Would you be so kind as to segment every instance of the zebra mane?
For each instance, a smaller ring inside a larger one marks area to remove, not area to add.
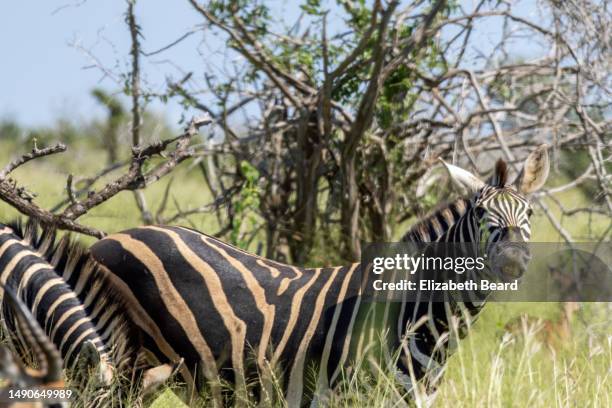
[[[41,225],[37,220],[30,218],[25,224],[22,219],[16,219],[5,225],[12,229],[13,233],[34,249],[39,255],[49,263],[60,277],[70,286],[82,303],[87,313],[96,324],[96,329],[101,330],[111,326],[114,330],[104,330],[109,332],[107,336],[100,332],[111,352],[112,356],[118,367],[126,365],[134,351],[131,323],[120,313],[125,307],[125,303],[109,283],[100,265],[91,257],[88,249],[69,234],[60,235],[56,228]],[[106,311],[112,314],[111,318],[101,319]]]
[[[425,242],[434,241],[447,231],[450,226],[457,222],[462,215],[466,212],[470,205],[470,199],[464,197],[456,200],[450,203],[441,204],[431,211],[410,228],[408,232],[402,237],[402,241],[406,241]],[[493,174],[487,179],[485,189],[488,187],[502,188],[506,186],[509,172],[507,164],[502,158],[496,162]]]
[[[401,241],[408,242],[427,242],[434,241],[443,234],[465,214],[470,204],[469,200],[465,198],[460,198],[450,203],[442,204],[431,211],[410,228],[406,234],[402,237]]]
[[[37,220],[30,218],[25,224],[22,219],[17,219],[7,224],[19,238],[34,249],[43,258],[52,265],[58,274],[65,278],[67,272],[71,275],[66,280],[69,285],[74,288],[74,282],[68,282],[79,275],[89,258],[89,253],[83,244],[73,239],[70,234],[60,235],[57,229],[42,225]],[[99,278],[97,273],[92,276],[92,283]],[[66,271],[67,267],[71,271]]]
[[[21,218],[13,220],[5,225],[12,230],[14,234],[20,238],[28,244],[47,260],[54,254],[54,246],[56,238],[56,230],[49,228],[40,228],[40,223],[34,219],[29,219],[25,224]]]

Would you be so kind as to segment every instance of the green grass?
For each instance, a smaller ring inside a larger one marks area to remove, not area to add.
[[[157,408],[174,407],[178,408],[187,407],[187,405],[175,394],[169,389],[164,389],[155,400],[151,403],[150,408]]]
[[[561,310],[557,303],[495,303],[487,306],[468,337],[458,345],[457,352],[450,358],[434,406],[451,407],[523,407],[612,406],[612,309],[610,304],[583,304],[577,317],[572,324],[572,335],[569,341],[553,354],[540,344],[537,333],[520,333],[510,336],[503,330],[506,324],[524,313],[545,319],[556,320]],[[93,175],[103,167],[104,155],[92,151],[88,143],[77,143],[66,153],[27,164],[13,174],[20,184],[39,194],[35,201],[43,207],[48,208],[65,198],[64,183],[68,174]],[[338,391],[331,395],[330,405],[341,407],[364,406],[386,407],[405,405],[391,373],[362,369],[352,374]],[[82,223],[113,232],[141,224],[140,215],[130,192],[123,192],[81,219]],[[176,212],[175,202],[180,203],[183,210],[209,202],[210,196],[198,172],[183,165],[174,174],[173,198],[168,203],[167,215]],[[564,227],[579,240],[589,233],[600,234],[608,228],[610,220],[599,216],[593,219],[577,217],[563,221]],[[554,242],[561,240],[544,216],[538,214],[532,223],[533,241]],[[181,401],[170,388],[165,388],[145,403],[135,402],[133,406],[147,405],[155,408],[180,407]],[[150,208],[154,211],[159,207],[165,188],[170,179],[166,178],[147,189],[145,194]],[[209,213],[189,218],[193,226],[203,232],[214,233],[219,227],[215,217]],[[574,207],[590,205],[589,198],[576,191],[569,191],[557,196],[560,201]],[[7,162],[8,158],[31,148],[0,141],[0,166]],[[17,216],[16,211],[0,202],[0,221],[7,221]],[[94,390],[83,396],[81,403],[86,406],[93,400]],[[551,202],[552,213],[559,214],[559,209]],[[86,243],[92,242],[92,238],[82,237]],[[135,394],[130,400],[141,401]],[[98,186],[114,176],[99,181]],[[284,406],[280,400],[277,405]]]
[[[518,407],[577,406],[610,406],[612,393],[612,349],[610,341],[611,329],[609,317],[609,304],[583,304],[578,319],[572,326],[573,334],[570,340],[553,354],[541,343],[536,332],[519,333],[509,337],[503,329],[504,325],[522,312],[543,317],[558,313],[558,304],[524,304],[489,304],[472,333],[460,344],[458,352],[451,358],[446,377],[441,388],[438,402],[443,406],[450,406],[454,400],[458,406],[514,406]]]

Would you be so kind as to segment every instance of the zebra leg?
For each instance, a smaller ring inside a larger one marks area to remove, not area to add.
[[[22,374],[23,368],[15,359],[13,354],[9,348],[5,346],[0,346],[0,378],[7,379],[14,379],[19,378]]]
[[[144,396],[150,395],[153,392],[175,374],[179,369],[183,363],[183,358],[178,363],[172,364],[163,364],[146,370],[143,375],[142,380],[142,388]]]
[[[329,379],[326,368],[322,365],[319,370],[316,387],[311,400],[310,404],[310,408],[324,407],[329,406],[329,404],[333,390],[330,385]]]
[[[87,372],[88,370],[93,368],[95,372],[96,383],[102,386],[107,386],[111,384],[114,377],[114,370],[113,366],[103,359],[98,349],[92,341],[86,341],[82,346],[78,356],[75,362],[75,366],[78,372]]]
[[[333,391],[328,385],[323,387],[319,387],[314,394],[310,404],[310,408],[316,408],[329,406],[331,397]]]

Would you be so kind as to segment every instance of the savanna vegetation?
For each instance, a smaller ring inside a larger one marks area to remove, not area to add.
[[[533,242],[609,241],[612,236],[612,172],[610,141],[610,12],[603,2],[582,0],[569,2],[421,1],[305,1],[295,5],[297,18],[290,24],[274,13],[274,4],[265,1],[188,1],[203,23],[190,35],[220,39],[224,52],[212,55],[232,62],[222,68],[203,55],[201,73],[168,68],[166,83],[156,86],[142,80],[151,58],[185,40],[173,39],[155,52],[146,41],[147,28],[138,23],[138,10],[147,3],[127,1],[125,24],[131,47],[125,58],[126,71],[109,75],[104,87],[93,89],[90,96],[105,108],[105,117],[78,123],[67,118],[43,129],[5,119],[0,124],[0,170],[0,222],[27,215],[74,234],[87,245],[108,233],[143,224],[173,224],[189,226],[269,258],[306,266],[327,266],[359,260],[362,242],[395,240],[420,217],[455,195],[436,160],[443,158],[485,175],[499,156],[507,160],[513,173],[530,149],[545,142],[550,146],[553,167],[546,189],[534,197]],[[435,400],[415,390],[412,404],[423,406],[567,407],[612,405],[612,310],[609,303],[582,303],[571,309],[560,303],[516,303],[490,303],[449,361]],[[405,392],[386,368],[375,371],[365,362],[349,373],[331,396],[331,406],[406,406]],[[184,405],[184,390],[176,380],[144,400],[136,388],[103,390],[83,387],[76,406],[94,406],[102,402],[132,406],[171,407]],[[167,123],[147,105],[153,100],[181,102],[186,113],[183,123]],[[33,160],[12,166],[8,163],[33,151]],[[483,29],[499,27],[485,45]],[[197,407],[209,404],[206,394],[191,402]],[[59,145],[56,151],[43,153],[42,149]],[[113,71],[98,61],[103,72]],[[525,15],[525,7],[538,16]],[[286,405],[279,394],[278,406]]]

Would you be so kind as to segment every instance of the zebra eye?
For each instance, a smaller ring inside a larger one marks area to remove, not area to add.
[[[475,213],[478,218],[483,218],[486,212],[486,210],[482,207],[476,207],[475,209]]]
[[[533,212],[534,211],[530,208],[528,208],[526,214],[527,212],[527,216],[530,218],[532,216]]]

